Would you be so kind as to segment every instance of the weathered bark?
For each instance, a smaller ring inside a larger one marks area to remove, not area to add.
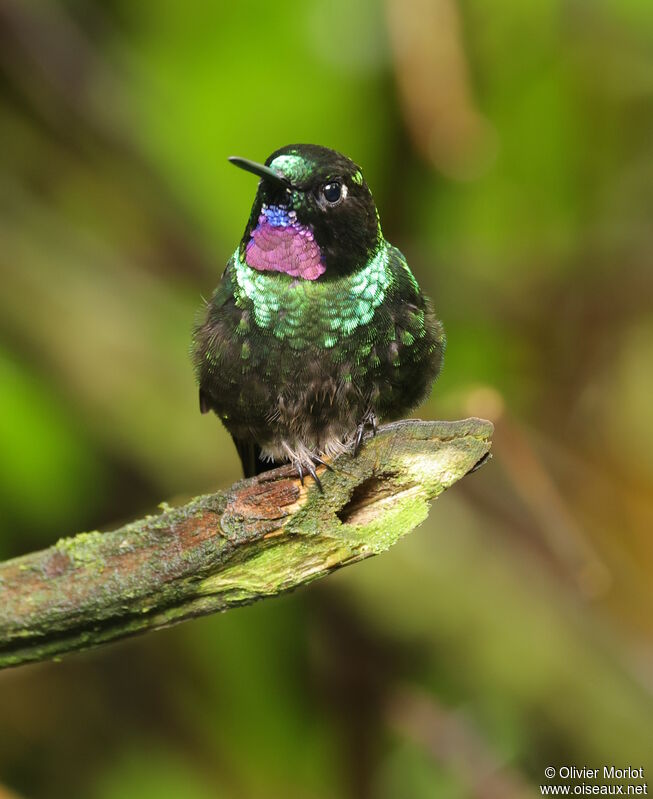
[[[309,477],[303,487],[288,466],[236,484],[228,491],[196,498],[182,507],[165,510],[108,533],[91,532],[60,540],[50,548],[0,564],[0,668],[53,657],[281,593],[361,559],[383,552],[425,519],[430,501],[485,459],[490,449],[491,423],[476,418],[457,422],[405,421],[383,426],[375,437],[367,440],[358,456],[342,455],[333,463],[334,471],[318,470],[325,490],[322,495]]]

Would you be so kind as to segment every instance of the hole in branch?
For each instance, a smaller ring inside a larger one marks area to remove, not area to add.
[[[374,514],[370,506],[386,498],[392,497],[398,493],[398,488],[395,480],[398,476],[398,472],[385,472],[378,475],[373,475],[367,478],[354,489],[350,498],[346,505],[337,512],[337,516],[343,524],[360,524],[370,520]],[[401,484],[401,492],[411,487],[411,484]]]

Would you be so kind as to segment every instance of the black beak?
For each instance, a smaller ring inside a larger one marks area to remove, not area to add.
[[[291,188],[291,183],[286,177],[276,172],[269,167],[250,160],[233,156],[228,158],[231,163],[244,170],[252,173],[283,188],[287,189]]]

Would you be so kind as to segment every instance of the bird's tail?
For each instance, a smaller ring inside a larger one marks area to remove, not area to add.
[[[261,452],[260,447],[253,440],[240,439],[232,436],[242,464],[244,476],[247,478],[252,477],[273,469],[278,465],[273,462],[264,461],[260,459]]]

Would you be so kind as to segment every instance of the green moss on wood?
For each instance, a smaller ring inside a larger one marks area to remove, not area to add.
[[[383,427],[376,437],[368,440],[356,458],[344,454],[333,463],[334,471],[319,470],[325,491],[322,495],[310,480],[303,488],[288,468],[235,484],[229,491],[198,497],[179,509],[162,503],[160,514],[146,517],[110,533],[88,532],[58,541],[52,548],[0,564],[0,668],[52,658],[65,652],[79,650],[278,594],[326,575],[336,569],[387,550],[426,518],[429,502],[471,470],[489,452],[492,424],[476,418],[457,422],[401,422]]]

